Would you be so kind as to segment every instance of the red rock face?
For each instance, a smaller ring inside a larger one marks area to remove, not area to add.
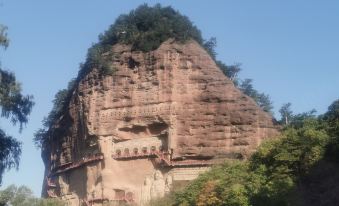
[[[164,178],[171,176],[171,182],[180,179],[174,170],[185,165],[189,168],[207,166],[214,163],[219,159],[244,157],[253,152],[263,139],[274,136],[278,133],[271,116],[260,109],[253,100],[236,89],[233,84],[220,70],[208,54],[193,40],[182,45],[169,40],[161,45],[157,50],[148,53],[132,52],[129,46],[115,45],[109,53],[104,54],[111,63],[111,69],[116,70],[113,75],[101,76],[95,68],[82,80],[73,94],[69,109],[56,125],[57,130],[53,134],[50,148],[46,147],[45,155],[46,175],[57,184],[53,190],[46,182],[44,190],[68,200],[75,206],[77,201],[83,204],[89,201],[99,202],[105,200],[116,201],[124,195],[139,205],[149,197],[141,192],[145,180],[160,170]],[[96,155],[101,157],[96,161],[86,162]],[[161,169],[165,163],[167,169]],[[70,163],[64,167],[60,164]],[[71,179],[76,179],[83,178],[83,181]],[[161,190],[155,194],[162,194]],[[137,168],[131,169],[138,164]],[[162,186],[161,182],[156,184]]]

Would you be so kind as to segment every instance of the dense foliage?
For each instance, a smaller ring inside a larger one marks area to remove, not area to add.
[[[339,116],[339,99],[330,105],[330,106],[327,113],[326,111],[325,115],[324,113],[323,119],[326,123],[327,121],[328,130],[333,137],[335,136],[338,137],[339,135],[339,120],[338,122]]]
[[[256,89],[254,89],[252,82],[254,81],[251,79],[246,79],[242,81],[241,80],[241,84],[237,86],[241,91],[252,98],[264,111],[273,113],[272,112],[273,106],[273,104],[268,94],[258,92]]]
[[[22,91],[20,83],[17,82],[14,74],[10,72],[0,69],[0,95],[1,117],[9,118],[13,124],[20,123],[20,130],[24,124],[28,122],[28,115],[30,114],[33,104],[32,100],[32,96],[28,95],[24,95],[20,92]]]
[[[12,137],[8,135],[1,129],[0,130],[0,185],[2,181],[2,174],[6,171],[4,170],[8,170],[12,168],[18,168],[21,152],[21,143]]]
[[[10,119],[11,123],[15,125],[19,123],[21,131],[24,124],[28,123],[28,117],[34,104],[32,100],[34,98],[29,95],[23,95],[20,83],[16,79],[14,74],[1,68],[1,61],[0,63],[0,101],[1,117],[3,118]],[[13,168],[17,168],[19,164],[19,160],[21,152],[21,145],[19,141],[8,135],[0,128],[0,185],[2,181],[2,175],[4,171]],[[7,28],[1,25],[0,26],[0,46],[6,48],[9,42],[6,31]]]
[[[146,52],[157,49],[163,42],[171,38],[182,43],[192,38],[202,45],[205,44],[200,32],[187,17],[174,10],[172,7],[162,7],[159,3],[153,7],[144,4],[133,10],[128,14],[124,14],[119,16],[113,25],[110,26],[109,29],[99,36],[99,42],[93,45],[88,51],[86,62],[81,67],[79,73],[78,78],[82,79],[91,69],[95,67],[99,69],[104,73],[110,73],[113,68],[109,68],[108,60],[101,54],[108,52],[112,45],[119,43],[133,46],[131,50],[136,50]]]
[[[41,122],[43,123],[43,128],[40,129],[34,133],[34,141],[35,145],[39,148],[40,147],[47,141],[48,141],[49,136],[49,132],[48,134],[49,129],[55,122],[60,116],[71,97],[71,93],[69,92],[73,89],[75,82],[75,80],[71,80],[69,84],[67,89],[65,89],[58,91],[54,98],[53,103],[53,107],[48,116],[44,118],[45,119]]]
[[[182,191],[176,194],[172,201],[166,205],[189,206],[267,206],[311,205],[334,205],[339,187],[330,186],[331,182],[327,180],[323,180],[326,184],[322,186],[322,179],[333,176],[338,178],[339,164],[338,165],[339,144],[338,127],[339,119],[338,104],[339,100],[336,100],[329,108],[328,112],[323,115],[315,116],[313,112],[308,112],[296,115],[290,114],[291,118],[290,123],[284,128],[280,137],[264,142],[248,161],[232,161],[216,167],[202,175]],[[309,203],[310,196],[314,196],[313,203]],[[332,190],[336,191],[331,197],[330,192]],[[325,176],[325,173],[330,175]]]
[[[289,125],[289,124],[293,117],[293,113],[291,109],[291,105],[292,105],[291,103],[287,103],[283,105],[279,110],[279,112],[281,116],[281,124],[285,125]]]
[[[33,192],[28,187],[24,186],[22,186],[18,187],[14,185],[11,185],[4,189],[5,190],[0,190],[0,205],[3,206],[66,206],[66,204],[59,200],[55,199],[45,199],[37,198],[33,196]]]
[[[161,7],[159,3],[152,8],[145,4],[132,11],[128,14],[119,16],[115,23],[102,35],[99,36],[100,44],[105,45],[113,45],[119,42],[125,44],[132,45],[135,50],[148,51],[154,50],[158,48],[162,42],[172,38],[180,42],[185,42],[186,40],[193,39],[200,43],[204,42],[199,31],[187,17],[182,15],[177,11],[170,7]]]
[[[327,152],[327,157],[333,161],[338,162],[339,164],[339,120],[338,122],[339,116],[339,99],[338,99],[330,106],[328,112],[325,113],[322,118],[324,122],[326,122],[325,126],[330,136],[330,143],[328,144],[326,154]]]

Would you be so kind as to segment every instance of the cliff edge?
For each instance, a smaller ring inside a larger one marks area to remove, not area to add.
[[[124,202],[137,205],[145,205],[150,199],[160,197],[167,193],[176,182],[192,180],[211,166],[227,159],[248,157],[265,138],[272,137],[278,133],[272,117],[267,113],[261,110],[253,100],[239,91],[221,71],[206,51],[195,40],[190,40],[185,43],[179,43],[171,39],[162,43],[158,49],[148,52],[133,51],[130,45],[116,44],[103,54],[113,72],[105,76],[95,67],[79,82],[71,96],[70,102],[63,114],[50,131],[51,139],[43,146],[43,157],[46,168],[43,195],[51,197],[60,197],[68,201],[73,205],[101,205],[105,202],[119,203]]]

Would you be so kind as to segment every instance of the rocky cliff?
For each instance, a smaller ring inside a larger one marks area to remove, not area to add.
[[[74,91],[67,109],[56,123],[51,131],[51,140],[44,146],[43,157],[46,168],[43,195],[51,197],[61,197],[74,205],[100,205],[104,202],[115,204],[125,202],[137,205],[145,205],[150,199],[160,197],[167,193],[176,182],[192,180],[200,173],[208,169],[211,165],[230,158],[246,158],[260,143],[263,139],[276,135],[277,131],[271,116],[260,109],[253,100],[239,91],[227,77],[222,73],[213,60],[199,44],[192,40],[182,44],[169,39],[157,49],[150,52],[132,51],[130,46],[119,44],[115,45],[103,56],[110,61],[110,68],[115,72],[110,75],[102,75],[96,67],[82,79]]]

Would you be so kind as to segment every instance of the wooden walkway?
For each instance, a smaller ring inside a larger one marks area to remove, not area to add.
[[[89,200],[85,199],[81,200],[81,203],[85,204],[87,206],[91,206],[95,204],[96,203],[104,203],[105,201],[110,202],[126,203],[129,204],[127,203],[132,203],[135,201],[132,199],[130,199],[126,197],[123,197],[121,198],[110,199],[106,198],[101,198],[87,199]]]
[[[64,165],[55,168],[49,176],[50,177],[58,175],[67,171],[69,171],[83,166],[90,163],[100,161],[104,159],[103,155],[101,154],[97,154],[92,156],[87,157],[83,157],[80,161],[73,163],[68,164],[67,166],[62,166]]]
[[[165,166],[170,167],[189,166],[206,166],[214,164],[211,161],[207,160],[190,160],[176,161],[170,160],[170,155],[168,152],[152,151],[151,152],[139,153],[134,153],[122,154],[116,155],[118,154],[112,155],[112,159],[121,160],[135,159],[144,158],[156,158],[160,160]]]

